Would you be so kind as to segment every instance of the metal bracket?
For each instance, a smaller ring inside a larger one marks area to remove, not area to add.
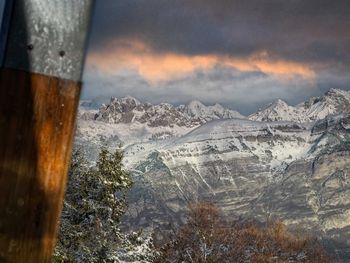
[[[77,81],[81,80],[86,44],[86,39],[89,27],[90,15],[94,0],[7,0],[10,2],[14,1],[12,15],[7,30],[5,23],[2,31],[9,32],[3,58],[3,66],[7,68],[18,69],[41,74]]]

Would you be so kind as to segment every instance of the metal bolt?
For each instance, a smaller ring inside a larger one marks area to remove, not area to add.
[[[30,51],[34,49],[34,45],[32,44],[28,44],[27,47],[28,50]]]

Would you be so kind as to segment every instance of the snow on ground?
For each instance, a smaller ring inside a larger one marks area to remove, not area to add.
[[[170,167],[174,165],[174,157],[177,165],[188,163],[192,163],[212,161],[219,156],[221,160],[229,160],[233,158],[242,157],[256,156],[260,158],[271,155],[271,164],[272,168],[279,165],[283,162],[291,162],[305,156],[311,148],[310,132],[306,127],[292,123],[284,122],[276,122],[272,123],[260,122],[256,122],[240,119],[230,119],[210,122],[194,130],[182,137],[162,146],[161,151],[165,160],[169,160],[168,164]]]
[[[187,133],[193,129],[193,128],[182,127],[175,125],[172,127],[150,127],[144,124],[136,122],[124,124],[125,123],[119,123],[117,124],[91,120],[79,120],[78,128],[79,136],[87,141],[94,140],[100,136],[104,136],[105,138],[116,137],[123,142],[123,146],[127,147],[132,144],[137,143],[146,143],[153,140],[161,140],[166,139],[172,137],[178,137],[183,135]]]
[[[289,163],[300,158],[305,158],[310,150],[313,142],[310,131],[310,125],[297,124],[290,122],[260,122],[243,119],[228,119],[226,120],[214,120],[194,129],[176,126],[172,127],[150,127],[139,123],[117,124],[94,121],[79,121],[78,134],[86,141],[94,141],[97,145],[110,140],[122,142],[125,155],[125,164],[130,170],[142,161],[146,160],[152,152],[159,152],[162,159],[168,167],[173,167],[191,163],[196,168],[199,163],[220,160],[226,161],[234,158],[255,156],[261,158],[270,159],[271,168],[275,168],[285,162]],[[319,142],[322,146],[327,142]]]

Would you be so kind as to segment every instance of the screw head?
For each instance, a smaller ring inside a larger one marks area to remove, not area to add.
[[[27,47],[28,50],[30,51],[34,49],[34,45],[32,44],[28,44]]]

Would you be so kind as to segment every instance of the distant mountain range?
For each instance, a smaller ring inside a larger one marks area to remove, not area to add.
[[[310,122],[323,119],[327,116],[350,111],[350,92],[336,89],[330,89],[324,96],[311,98],[307,101],[294,106],[289,105],[281,99],[276,100],[258,111],[248,116],[244,116],[237,111],[225,108],[221,104],[216,104],[212,106],[207,106],[199,101],[195,100],[186,105],[175,106],[168,103],[163,103],[156,105],[149,103],[142,103],[138,100],[130,96],[122,98],[111,98],[109,105],[102,104],[97,112],[86,111],[82,113],[82,118],[86,120],[96,120],[111,123],[128,123],[137,122],[145,124],[151,127],[176,125],[180,126],[193,127],[200,125],[212,120],[218,119],[247,118],[254,121],[289,121],[301,123],[306,122]],[[92,101],[83,101],[81,104],[81,109],[90,109],[97,108],[99,105]]]
[[[310,99],[305,102],[301,103],[294,107],[289,105],[285,102],[281,100],[278,100],[270,104],[264,108],[253,114],[249,116],[249,119],[257,121],[279,121],[306,122],[310,122],[322,119],[330,115],[348,112],[350,111],[350,92],[345,91],[336,89],[330,89],[324,96],[318,97],[314,97]]]
[[[135,184],[129,196],[129,207],[126,226],[132,228],[142,227],[165,228],[171,223],[175,224],[182,220],[187,203],[197,200],[208,200],[220,206],[229,217],[252,218],[263,221],[272,218],[282,219],[288,226],[312,232],[323,238],[332,251],[336,250],[341,260],[350,256],[350,92],[333,89],[320,97],[312,98],[296,106],[291,106],[281,100],[273,102],[250,116],[244,116],[236,111],[226,109],[220,105],[206,106],[196,100],[187,105],[175,106],[165,103],[155,105],[143,103],[131,97],[121,98],[112,98],[108,105],[102,105],[97,109],[91,109],[91,102],[82,102],[77,129],[76,144],[84,145],[92,161],[96,158],[99,145],[106,144],[113,149],[122,143],[125,154],[125,165],[133,173]]]
[[[132,123],[136,122],[144,124],[150,127],[170,127],[174,125],[181,127],[194,127],[215,119],[238,118],[246,118],[236,111],[229,110],[218,104],[211,106],[206,106],[198,101],[193,101],[186,105],[181,105],[176,107],[168,103],[162,103],[157,105],[153,105],[149,103],[143,103],[132,97],[128,96],[123,98],[111,98],[109,105],[102,105],[99,109],[97,113],[85,112],[82,117],[83,119],[87,120],[91,119],[108,123]],[[85,102],[82,105],[92,105]]]

